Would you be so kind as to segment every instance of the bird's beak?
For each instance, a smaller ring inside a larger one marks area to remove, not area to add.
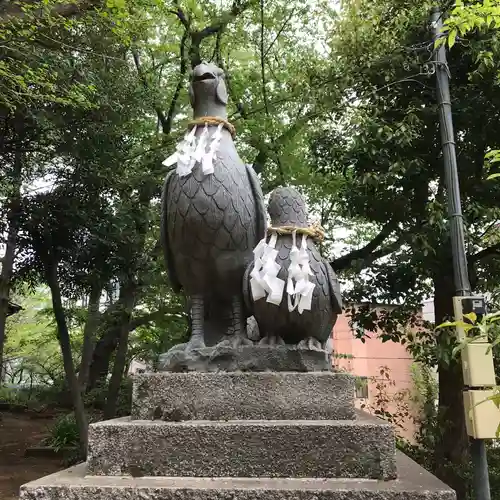
[[[215,80],[216,76],[214,72],[210,69],[208,65],[204,64],[200,64],[194,68],[193,72],[192,81],[196,82],[208,80]]]

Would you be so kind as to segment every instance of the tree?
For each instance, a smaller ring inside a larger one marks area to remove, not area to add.
[[[2,93],[0,99],[0,120],[2,125],[0,135],[0,153],[5,169],[0,177],[3,189],[0,194],[3,204],[1,212],[2,222],[0,228],[2,241],[5,235],[5,254],[2,260],[2,269],[0,277],[0,370],[3,365],[2,356],[5,339],[5,327],[15,261],[16,247],[23,184],[31,182],[35,176],[41,174],[40,169],[28,163],[27,156],[40,155],[40,148],[51,148],[43,136],[44,123],[40,119],[41,111],[55,102],[70,105],[89,106],[88,98],[91,93],[92,85],[83,85],[68,66],[62,77],[60,55],[50,50],[50,35],[65,24],[63,18],[47,18],[44,11],[38,9],[42,4],[50,13],[54,2],[5,2],[0,7],[0,35],[1,45],[0,81],[2,85]]]
[[[442,431],[436,452],[437,473],[458,491],[459,498],[466,498],[466,488],[458,473],[446,467],[447,462],[462,467],[467,461],[468,444],[464,423],[460,364],[451,355],[454,339],[448,331],[435,339],[432,334],[413,343],[401,327],[418,309],[423,297],[430,292],[434,297],[436,323],[453,315],[452,300],[454,293],[444,180],[434,89],[430,62],[433,48],[428,26],[430,4],[415,5],[404,2],[347,2],[333,38],[332,57],[343,70],[347,105],[335,118],[343,127],[328,126],[312,144],[317,172],[325,177],[342,175],[344,181],[335,201],[337,213],[349,219],[362,219],[379,228],[378,234],[354,252],[333,261],[332,265],[356,281],[349,297],[356,302],[397,302],[402,306],[379,316],[368,308],[356,310],[357,320],[369,330],[381,329],[387,338],[408,342],[418,355],[427,354],[427,361],[436,362],[439,370],[439,409]],[[449,66],[453,76],[452,91],[462,199],[467,230],[467,248],[472,284],[476,291],[484,290],[488,283],[485,277],[495,271],[499,263],[499,245],[487,243],[487,233],[498,222],[498,185],[485,181],[487,168],[483,159],[488,147],[498,149],[498,108],[500,96],[494,69],[477,74],[475,60],[488,41],[478,33],[467,38],[467,46],[450,53]]]
[[[183,132],[190,109],[185,89],[188,70],[202,59],[214,59],[226,70],[231,96],[231,120],[238,124],[240,152],[258,168],[268,189],[280,182],[300,182],[312,172],[301,164],[307,149],[307,129],[318,121],[323,109],[316,106],[315,98],[323,83],[314,79],[325,60],[308,36],[316,32],[313,22],[300,26],[308,10],[298,2],[235,2],[225,10],[210,3],[177,3],[174,8],[156,0],[111,1],[101,10],[96,2],[28,2],[25,10],[8,8],[0,14],[7,56],[3,76],[9,91],[4,96],[3,107],[17,111],[26,127],[32,117],[33,149],[25,153],[23,183],[48,174],[53,187],[51,193],[23,193],[17,238],[19,248],[14,265],[16,280],[48,283],[52,291],[68,379],[77,404],[76,387],[91,389],[107,377],[115,356],[106,414],[113,415],[117,389],[127,364],[131,333],[142,327],[132,341],[152,323],[175,322],[175,338],[179,336],[178,321],[185,317],[183,303],[169,291],[158,244],[158,199],[164,174],[161,164]],[[68,340],[71,336],[65,299],[76,300],[91,295],[77,383]],[[118,283],[121,291],[97,313],[97,297]],[[317,18],[329,18],[332,13],[317,6]],[[167,347],[172,340],[165,334],[159,342]],[[11,38],[14,32],[23,34],[20,38]]]

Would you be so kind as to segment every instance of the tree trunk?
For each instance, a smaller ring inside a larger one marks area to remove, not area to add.
[[[0,385],[3,380],[3,362],[4,347],[6,336],[6,321],[8,316],[9,300],[11,288],[11,284],[15,255],[21,197],[22,157],[22,153],[19,146],[15,153],[11,180],[12,182],[11,191],[7,205],[7,213],[6,217],[8,226],[5,254],[1,262],[0,287]]]
[[[463,403],[463,380],[460,359],[441,359],[438,363],[439,391],[439,398],[438,421],[441,431],[437,437],[436,450],[437,475],[457,492],[457,500],[465,500],[467,496],[467,485],[464,475],[464,470],[467,466],[469,458],[468,447],[468,439],[465,424],[465,417]],[[455,294],[452,270],[434,277],[434,295],[435,319],[437,325],[454,316],[452,298]],[[449,335],[444,331],[439,335]]]
[[[51,291],[53,308],[57,326],[57,334],[61,350],[66,378],[73,403],[74,411],[79,433],[81,453],[86,457],[87,451],[88,432],[87,421],[82,396],[75,369],[72,356],[70,338],[63,306],[61,296],[57,273],[57,263],[48,261],[47,272],[47,281]]]
[[[111,378],[109,384],[107,399],[104,414],[105,420],[116,417],[117,402],[127,360],[128,343],[130,328],[130,320],[134,304],[135,292],[135,288],[131,283],[124,291],[123,309],[122,320],[120,327],[120,335]]]
[[[112,356],[117,346],[120,335],[120,330],[118,326],[112,325],[106,328],[97,342],[94,349],[90,366],[87,387],[87,391],[90,391],[105,383],[106,378],[109,372]]]
[[[123,323],[123,311],[127,309],[126,300],[128,297],[121,292],[118,300],[105,311],[101,316],[101,334],[99,340],[97,341],[92,355],[87,386],[87,391],[89,391],[103,385],[110,370],[111,360],[114,353],[118,345],[122,332],[121,327]],[[135,304],[136,296],[136,289],[134,288],[132,300]]]
[[[92,355],[94,347],[95,332],[97,327],[99,312],[99,305],[101,293],[101,287],[98,285],[94,285],[91,290],[89,299],[87,320],[84,328],[82,352],[80,368],[78,378],[80,389],[83,393],[85,391],[89,376],[90,364],[92,359]]]

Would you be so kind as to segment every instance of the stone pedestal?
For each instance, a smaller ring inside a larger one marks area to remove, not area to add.
[[[91,424],[89,432],[88,462],[21,487],[21,499],[28,500],[265,500],[364,500],[455,499],[454,492],[395,449],[394,431],[390,425],[381,420],[354,410],[354,380],[350,375],[328,372],[199,373],[144,373],[135,377],[132,417]]]

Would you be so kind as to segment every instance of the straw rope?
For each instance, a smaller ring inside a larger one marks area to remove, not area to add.
[[[209,116],[204,116],[206,117],[201,117],[193,120],[189,122],[188,126],[189,128],[200,125],[210,125],[215,126],[221,124],[228,130],[233,138],[233,140],[236,134],[236,130],[234,126],[228,121],[222,118]]]
[[[323,241],[325,236],[324,229],[318,224],[314,224],[308,227],[283,226],[277,227],[271,226],[267,228],[268,233],[275,233],[279,235],[288,235],[294,232],[297,234],[303,234],[317,241]]]

